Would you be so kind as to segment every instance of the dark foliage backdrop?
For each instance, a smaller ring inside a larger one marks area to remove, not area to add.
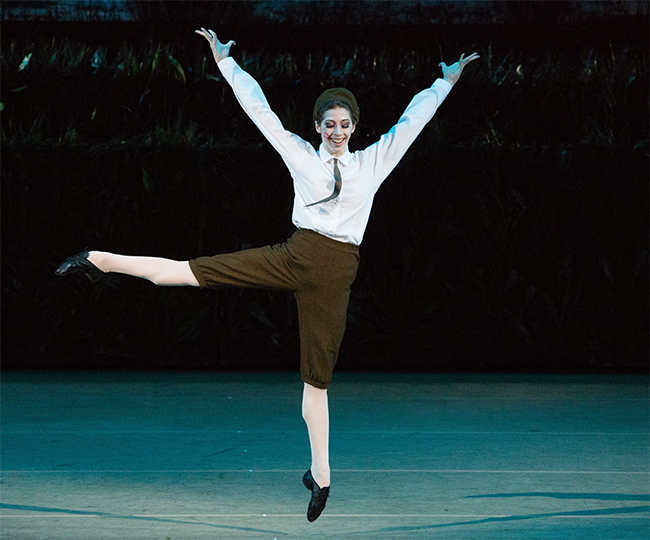
[[[434,80],[441,60],[452,62],[462,51],[481,54],[378,194],[362,250],[362,262],[354,290],[339,369],[565,369],[646,368],[648,346],[648,15],[607,20],[596,16],[553,26],[528,23],[465,25],[304,25],[238,24],[236,9],[216,28],[223,39],[236,39],[233,57],[258,80],[287,128],[312,138],[310,107],[323,86],[346,85],[357,94],[363,113],[352,144],[358,149],[372,142],[395,122],[411,97]],[[292,296],[260,291],[209,291],[163,288],[126,276],[112,275],[95,285],[82,278],[56,279],[52,272],[63,258],[84,248],[184,259],[281,241],[291,232],[292,183],[282,163],[237,104],[193,27],[212,24],[210,20],[171,23],[163,21],[120,23],[2,22],[2,367],[295,369],[298,362],[297,323]]]

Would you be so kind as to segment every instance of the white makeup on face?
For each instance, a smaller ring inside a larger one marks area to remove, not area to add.
[[[335,157],[340,157],[347,151],[350,138],[355,129],[355,126],[352,121],[350,113],[346,108],[337,107],[324,112],[322,120],[320,124],[316,124],[316,130],[321,136],[322,141],[328,153]]]

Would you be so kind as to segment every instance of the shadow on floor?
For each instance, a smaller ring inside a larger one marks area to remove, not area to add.
[[[451,527],[503,522],[512,522],[536,519],[558,517],[592,517],[625,514],[641,513],[650,511],[650,506],[645,505],[643,506],[578,511],[546,513],[497,517],[491,517],[478,520],[410,527],[394,527],[381,529],[381,532],[402,532]]]
[[[143,516],[133,516],[110,513],[90,511],[85,511],[46,507],[0,503],[0,508],[11,510],[48,513],[57,513],[71,515],[76,515],[122,519],[167,523],[197,525],[203,525],[207,527],[240,531],[280,535],[288,535],[284,532],[244,527],[238,527],[214,524],[196,521],[185,521],[162,518]]]
[[[622,494],[594,493],[556,493],[552,492],[548,493],[542,492],[530,492],[528,493],[511,493],[495,494],[473,495],[467,496],[464,498],[499,498],[522,497],[543,497],[572,500],[577,499],[582,499],[620,501],[650,501],[650,494],[632,494],[634,495]]]

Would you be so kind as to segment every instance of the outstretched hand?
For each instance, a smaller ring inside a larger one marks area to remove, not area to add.
[[[443,77],[446,81],[453,85],[457,82],[460,77],[465,66],[469,63],[481,57],[476,52],[465,58],[464,52],[458,61],[450,66],[447,66],[443,61],[439,65],[442,69]]]
[[[230,47],[236,43],[232,40],[225,44],[218,41],[216,34],[213,30],[207,30],[204,28],[199,29],[194,32],[204,37],[210,44],[211,49],[216,62],[218,63],[225,58],[229,56]]]

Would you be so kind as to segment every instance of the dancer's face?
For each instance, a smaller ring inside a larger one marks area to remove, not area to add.
[[[317,122],[315,125],[316,130],[321,136],[322,141],[328,153],[335,157],[340,157],[347,151],[350,138],[355,129],[355,126],[352,121],[350,112],[346,108],[338,107],[324,112],[322,120],[319,125]]]

